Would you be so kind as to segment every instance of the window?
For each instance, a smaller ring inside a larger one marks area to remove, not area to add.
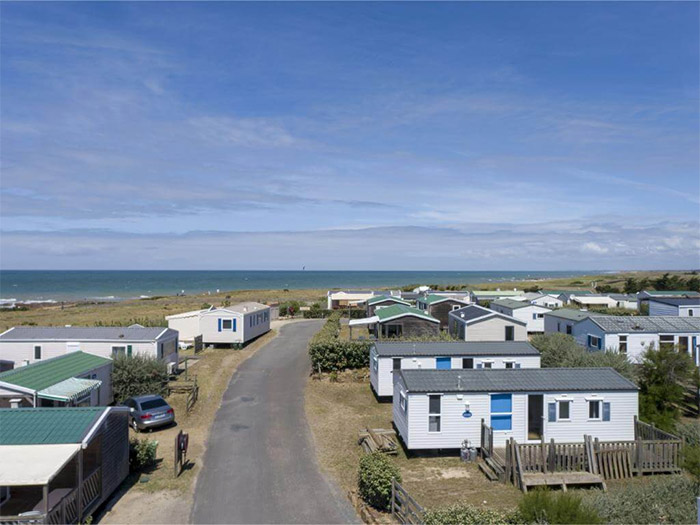
[[[542,313],[533,313],[532,315],[532,319],[534,320],[543,318],[544,316],[544,314]]]
[[[602,349],[602,342],[600,337],[592,335],[588,335],[588,347],[591,348],[598,349]]]
[[[462,368],[465,369],[473,369],[474,367],[474,359],[472,358],[463,358],[462,364]]]
[[[505,329],[505,340],[508,341],[513,341],[514,339],[514,326],[506,326]]]
[[[401,370],[401,358],[393,358],[393,369],[394,371]]]
[[[378,359],[376,355],[374,356],[373,357],[373,368],[376,373],[378,370]]]
[[[572,401],[570,400],[560,400],[556,403],[558,403],[558,420],[570,420],[571,418],[570,409]]]
[[[588,403],[588,413],[589,411],[588,418],[591,420],[601,420],[601,406],[602,400],[589,400]]]
[[[506,361],[504,364],[506,369],[513,369],[515,363],[511,361]]]
[[[494,431],[508,431],[512,430],[512,394],[492,394],[490,406],[491,410],[491,426]]]
[[[403,326],[399,324],[394,324],[392,325],[386,325],[386,336],[389,338],[400,338],[402,335],[402,330]]]
[[[232,330],[233,325],[233,321],[230,319],[223,319],[222,322],[222,329],[225,330]]]
[[[561,332],[561,329],[560,322],[557,322],[557,332]]]
[[[462,306],[458,305],[452,305],[452,310],[455,311],[453,310],[457,310]],[[692,312],[692,311],[693,310],[689,311]],[[689,314],[692,315],[692,314],[693,313]]]
[[[42,359],[42,347],[40,346],[34,346],[34,358],[35,360],[39,360]]]
[[[126,347],[124,346],[113,346],[112,349],[112,356],[115,357],[126,355]]]
[[[441,395],[429,395],[429,432],[441,432]]]
[[[572,325],[567,325],[566,328],[566,334],[571,335],[572,333]]]
[[[693,309],[688,309],[688,315],[689,317],[693,317],[694,316],[694,312]]]
[[[675,342],[674,340],[674,336],[672,335],[660,335],[659,340],[659,345],[660,349],[664,349],[673,350]]]
[[[493,362],[489,361],[483,361],[483,368],[488,369],[492,369],[493,367]]]
[[[6,501],[10,498],[10,487],[4,486],[0,486],[0,504],[4,503]]]
[[[627,336],[625,335],[620,335],[619,338],[619,343],[618,347],[619,353],[627,355]]]
[[[405,413],[407,410],[407,399],[405,393],[402,391],[400,391],[400,407]]]

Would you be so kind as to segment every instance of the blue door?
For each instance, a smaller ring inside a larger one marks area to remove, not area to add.
[[[439,371],[441,369],[445,369],[447,370],[451,369],[451,358],[449,357],[437,357],[436,360],[436,367]]]

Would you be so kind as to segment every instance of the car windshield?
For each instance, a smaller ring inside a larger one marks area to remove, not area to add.
[[[152,400],[144,401],[140,402],[140,405],[143,410],[148,410],[167,406],[167,403],[162,399],[154,399]]]

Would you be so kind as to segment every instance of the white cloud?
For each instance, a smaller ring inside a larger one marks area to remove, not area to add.
[[[588,252],[596,254],[605,254],[609,252],[609,249],[595,242],[586,242],[582,247],[583,252]]]

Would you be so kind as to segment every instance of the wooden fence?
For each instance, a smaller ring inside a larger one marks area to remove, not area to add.
[[[493,436],[493,432],[492,428],[485,424],[485,420],[481,418],[481,440],[480,438],[481,445],[480,449],[482,456],[487,457],[493,456],[494,452]]]
[[[391,512],[393,517],[401,524],[419,525],[424,522],[424,510],[396,480],[392,479]]]
[[[193,384],[191,389],[188,394],[186,402],[186,411],[188,414],[195,404],[198,398],[199,386],[198,386],[196,377],[195,375]]]

